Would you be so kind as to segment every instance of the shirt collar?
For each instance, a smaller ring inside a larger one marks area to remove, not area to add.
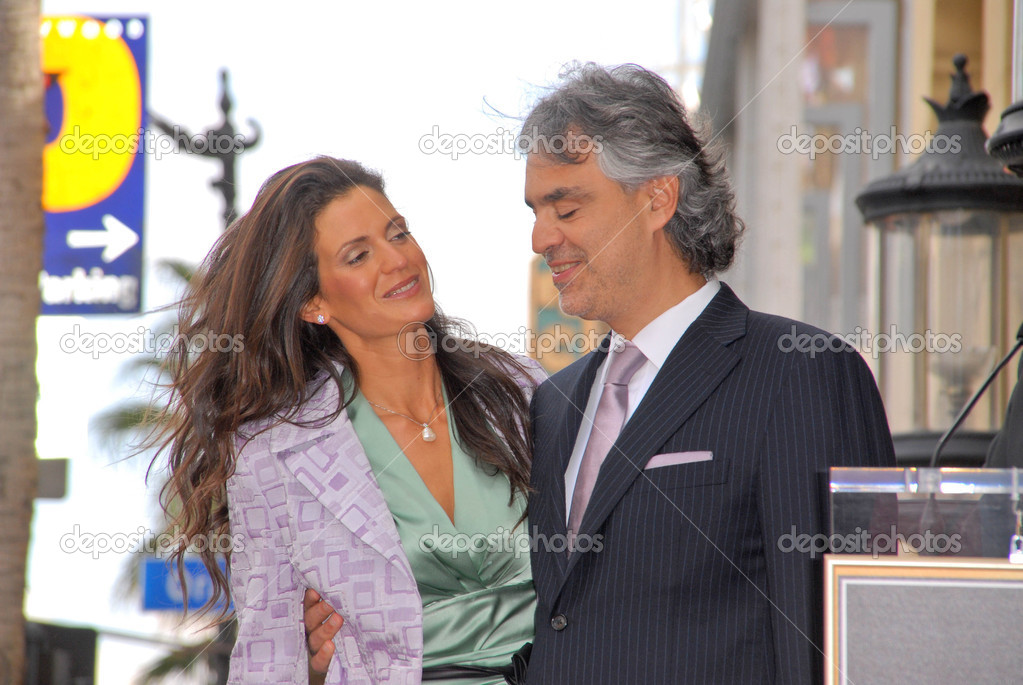
[[[655,367],[659,371],[680,338],[716,295],[720,289],[720,282],[712,277],[698,290],[662,313],[635,335],[632,341]],[[623,337],[619,333],[612,331],[611,350],[619,350]],[[603,364],[605,372],[609,364]]]

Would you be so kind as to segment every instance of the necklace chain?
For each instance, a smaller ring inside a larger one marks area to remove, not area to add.
[[[422,428],[421,436],[425,442],[432,442],[436,440],[436,434],[430,426],[430,423],[437,418],[434,415],[440,404],[439,400],[430,415],[435,417],[427,422],[420,422],[414,418],[405,414],[393,410],[378,404],[366,398],[371,405],[389,413],[406,419],[414,423]]]

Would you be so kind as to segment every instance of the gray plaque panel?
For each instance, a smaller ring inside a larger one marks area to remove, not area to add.
[[[840,660],[845,670],[840,682],[855,685],[967,683],[973,685],[1023,683],[1023,659],[1020,655],[1019,625],[1023,614],[1023,583],[971,580],[844,578],[839,581],[842,623],[839,627]]]

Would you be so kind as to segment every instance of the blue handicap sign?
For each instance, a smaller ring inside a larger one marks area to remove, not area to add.
[[[143,610],[169,610],[182,611],[186,608],[176,565],[168,559],[160,558],[147,558],[142,568]],[[186,558],[183,565],[188,593],[187,610],[197,610],[203,607],[211,597],[213,585],[210,576],[200,558]],[[214,608],[218,612],[224,604],[221,599]],[[226,567],[225,562],[221,559],[220,566],[223,571]]]

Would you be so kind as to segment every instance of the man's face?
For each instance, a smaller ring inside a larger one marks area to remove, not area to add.
[[[536,214],[532,234],[532,249],[543,256],[553,272],[553,283],[558,288],[560,308],[567,314],[603,321],[617,328],[615,323],[637,305],[649,243],[644,221],[647,202],[641,190],[629,192],[603,174],[596,162],[595,154],[590,154],[582,163],[568,164],[530,153],[526,165],[525,202]]]

